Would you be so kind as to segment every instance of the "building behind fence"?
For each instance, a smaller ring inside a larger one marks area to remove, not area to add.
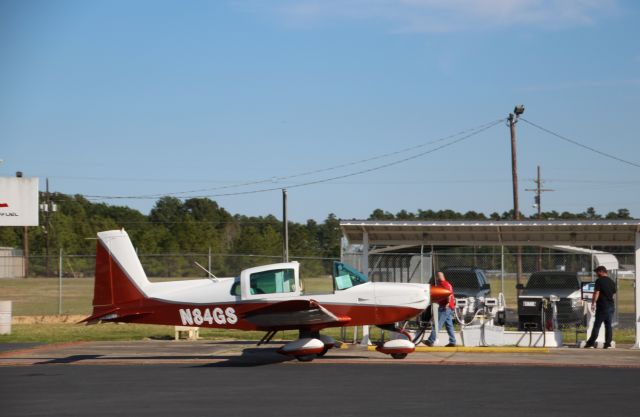
[[[490,287],[490,297],[497,297],[502,292],[512,321],[517,321],[517,302],[518,294],[516,288],[520,274],[520,283],[525,285],[532,273],[539,271],[559,271],[574,272],[581,282],[595,282],[596,276],[592,271],[597,261],[592,254],[586,254],[559,252],[552,249],[537,249],[520,253],[522,268],[521,274],[517,273],[517,254],[507,248],[496,247],[485,251],[470,251],[471,248],[438,250],[420,253],[370,253],[368,257],[368,274],[373,281],[392,282],[405,282],[428,283],[435,272],[455,268],[478,268],[484,271]],[[620,252],[614,254],[621,267],[609,271],[609,276],[616,281],[618,288],[616,317],[620,328],[633,328],[634,323],[635,296],[634,291],[635,275],[633,270],[624,269],[624,265],[633,264],[634,252]],[[363,266],[362,252],[355,246],[356,250],[346,251],[343,255],[343,260],[361,270]],[[549,288],[551,294],[554,288]]]
[[[0,247],[0,278],[17,278],[24,277],[25,266],[25,262],[22,251],[9,247]]]

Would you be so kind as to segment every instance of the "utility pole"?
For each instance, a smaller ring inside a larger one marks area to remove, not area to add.
[[[283,262],[289,262],[288,233],[288,225],[287,202],[287,190],[282,188],[283,208]]]
[[[23,267],[24,272],[24,276],[26,279],[29,275],[29,243],[28,230],[28,226],[23,226],[23,249],[24,269]],[[16,171],[16,178],[22,178],[24,174],[20,171]]]
[[[45,273],[47,277],[49,277],[50,271],[50,261],[49,257],[50,251],[50,219],[51,213],[57,210],[56,204],[51,202],[50,194],[49,189],[49,182],[47,177],[46,179],[46,186],[45,203],[40,205],[42,211],[44,211],[45,221],[45,235],[46,239],[45,254]]]
[[[542,186],[543,182],[541,178],[540,167],[538,164],[537,169],[537,179],[533,181],[537,184],[535,189],[525,189],[525,191],[532,191],[536,192],[534,199],[535,204],[534,205],[537,209],[537,219],[540,220],[542,211],[541,206],[541,192],[555,191],[551,189],[543,189]],[[542,270],[542,250],[540,247],[538,251],[537,266],[537,270]]]
[[[520,217],[518,194],[518,184],[517,167],[516,134],[516,125],[520,116],[524,111],[524,105],[518,105],[514,108],[514,112],[509,114],[508,118],[510,130],[511,142],[512,171],[513,198],[514,212],[514,219],[519,221]]]
[[[24,262],[24,276],[26,279],[29,275],[29,243],[28,230],[28,226],[24,226],[23,233],[23,240]]]
[[[514,220],[520,220],[520,216],[518,196],[518,185],[516,147],[516,129],[515,127],[518,121],[520,115],[524,113],[524,105],[516,105],[513,112],[509,114],[508,119],[510,129],[511,143],[512,169],[513,196],[514,212]],[[516,282],[518,286],[521,283],[522,265],[521,246],[516,246],[517,254],[516,259],[517,269]]]
[[[45,273],[46,277],[50,277],[50,262],[49,258],[50,248],[50,215],[49,215],[51,204],[50,199],[49,186],[49,182],[47,177],[46,180],[46,193],[45,214],[46,236],[46,255],[45,259],[46,265],[46,269]]]
[[[541,193],[544,192],[555,191],[552,189],[546,189],[542,188],[543,181],[541,178],[540,166],[537,166],[537,179],[533,181],[537,184],[535,189],[525,189],[525,191],[532,191],[536,192],[534,199],[535,204],[534,205],[537,209],[537,218],[541,220],[541,212],[542,214],[541,205]]]
[[[29,227],[23,225],[22,232],[22,247],[24,263],[24,277],[27,278],[29,277]],[[16,171],[16,178],[22,178],[22,171]],[[0,159],[0,164],[5,161]]]

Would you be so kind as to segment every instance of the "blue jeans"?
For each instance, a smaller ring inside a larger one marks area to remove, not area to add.
[[[594,345],[596,340],[598,337],[600,328],[603,322],[605,325],[605,346],[610,346],[612,341],[612,324],[615,307],[611,306],[606,308],[596,308],[595,320],[591,335],[587,342],[587,345]]]
[[[453,311],[448,307],[441,307],[441,305],[438,309],[438,321],[437,325],[433,327],[432,331],[427,341],[434,344],[438,332],[440,328],[444,325],[446,329],[449,336],[449,344],[455,344],[456,342],[453,323]]]

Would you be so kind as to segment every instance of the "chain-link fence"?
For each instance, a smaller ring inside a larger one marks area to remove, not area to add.
[[[73,255],[61,253],[54,257],[30,256],[28,262],[28,276],[24,279],[24,260],[23,256],[0,256],[0,265],[12,266],[0,281],[0,299],[13,300],[13,314],[17,316],[26,315],[53,315],[57,314],[88,315],[92,308],[95,262],[95,255]],[[208,273],[195,264],[197,263],[218,277],[235,277],[245,268],[281,262],[282,256],[202,253],[186,253],[184,254],[139,254],[139,258],[144,269],[151,281],[203,278],[208,277]],[[290,261],[300,262],[300,274],[304,291],[311,294],[333,291],[331,275],[333,263],[339,259],[316,257],[290,257]]]
[[[382,253],[370,255],[368,274],[373,281],[400,282],[429,282],[434,271],[442,270],[453,285],[456,295],[468,297],[498,297],[502,292],[507,306],[507,323],[516,326],[526,314],[523,302],[528,294],[534,297],[556,295],[561,299],[557,302],[559,325],[580,325],[582,317],[581,283],[596,280],[592,271],[595,261],[592,255],[559,252],[551,250],[538,250],[520,253],[521,274],[518,274],[518,255],[513,248],[504,247],[485,251],[437,251],[425,253]],[[14,315],[50,314],[85,314],[91,311],[93,284],[93,279],[95,264],[95,255],[68,255],[63,253],[53,257],[31,256],[28,263],[29,279],[0,279],[0,299],[14,299]],[[197,266],[196,262],[218,276],[235,276],[244,268],[272,263],[281,262],[281,256],[189,253],[185,254],[139,254],[142,265],[152,281],[157,280],[206,277],[207,273]],[[619,329],[634,329],[635,294],[634,290],[635,276],[633,270],[624,267],[634,263],[633,252],[620,252],[614,254],[621,266],[608,274],[617,282],[616,317]],[[315,257],[292,257],[291,260],[300,262],[302,283],[307,294],[332,292],[331,272],[333,262],[338,259]],[[4,270],[13,273],[25,262],[22,257],[0,256],[0,265],[8,265]],[[362,270],[362,257],[360,253],[345,253],[342,260]],[[522,285],[519,301],[517,283]]]
[[[207,273],[200,268],[197,263],[218,276],[235,276],[240,270],[256,266],[281,262],[283,257],[271,255],[233,254],[199,253],[179,253],[175,254],[137,254],[149,278],[182,278],[207,276]],[[71,278],[94,277],[95,261],[95,255],[80,255],[60,253],[54,256],[31,255],[28,259],[26,270],[23,256],[0,256],[0,278],[39,278],[47,278],[61,276]],[[340,259],[336,258],[310,257],[295,257],[290,257],[290,261],[298,261],[301,265],[301,274],[311,276],[331,274],[332,262]]]
[[[487,297],[498,298],[502,293],[507,307],[507,325],[521,327],[540,323],[540,298],[557,297],[556,312],[559,328],[581,328],[585,325],[587,304],[582,299],[583,283],[595,281],[596,277],[592,271],[599,259],[593,254],[565,253],[550,249],[525,249],[520,253],[516,253],[516,248],[499,247],[484,251],[470,251],[450,250],[421,253],[375,253],[368,256],[368,274],[373,281],[396,282],[429,282],[435,271],[443,271],[448,281],[452,283],[456,297]],[[613,253],[618,263],[618,269],[609,269],[609,276],[617,283],[616,310],[615,320],[620,329],[634,329],[635,293],[635,276],[632,266],[634,259],[634,252]],[[343,260],[362,270],[362,253],[344,253]],[[545,310],[546,317],[552,317],[551,304]]]

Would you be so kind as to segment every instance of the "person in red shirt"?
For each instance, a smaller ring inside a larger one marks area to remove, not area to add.
[[[441,286],[451,291],[451,294],[448,299],[443,300],[439,302],[438,313],[438,323],[434,323],[430,336],[424,343],[428,346],[433,346],[437,337],[437,334],[440,328],[444,325],[449,336],[449,342],[446,347],[456,347],[456,341],[453,324],[453,313],[455,308],[455,304],[452,285],[448,282],[442,272],[438,271],[436,274],[436,281],[435,285]]]

